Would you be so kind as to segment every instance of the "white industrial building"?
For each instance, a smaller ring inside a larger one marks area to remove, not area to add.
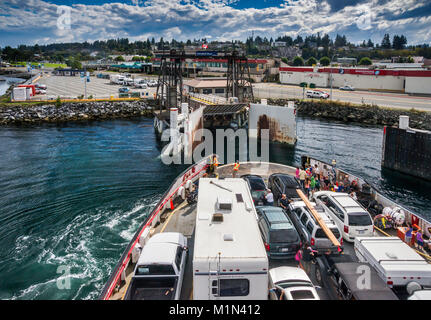
[[[324,67],[320,68],[306,67],[280,67],[280,82],[286,84],[293,84],[298,85],[303,82],[309,83],[313,83],[318,87],[331,87],[331,77],[333,87],[341,87],[349,85],[357,89],[368,90],[395,91],[413,94],[431,94],[431,71],[423,69],[376,69],[354,68],[334,68]]]

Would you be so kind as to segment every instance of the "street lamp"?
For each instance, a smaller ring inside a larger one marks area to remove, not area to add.
[[[333,87],[333,83],[332,68],[332,64],[334,57],[338,55],[339,54],[333,54],[333,55],[330,62],[330,79],[331,83],[330,96],[331,101],[332,99]]]

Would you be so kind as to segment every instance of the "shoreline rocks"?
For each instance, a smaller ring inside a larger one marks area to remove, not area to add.
[[[67,103],[63,103],[58,107],[54,104],[31,106],[10,106],[0,107],[0,125],[13,124],[28,124],[46,122],[50,123],[74,121],[103,120],[136,117],[141,116],[152,117],[152,108],[142,101],[130,101],[114,102],[107,101],[103,102]]]
[[[399,116],[404,115],[409,116],[411,128],[426,130],[431,130],[431,113],[423,111],[394,109],[379,107],[375,105],[357,105],[335,101],[308,101],[294,100],[298,114],[303,117],[321,118],[331,120],[335,120],[348,123],[350,122],[361,123],[369,125],[382,125],[391,126],[398,125],[399,121]],[[279,105],[287,105],[288,100],[284,99],[268,99],[268,104]]]

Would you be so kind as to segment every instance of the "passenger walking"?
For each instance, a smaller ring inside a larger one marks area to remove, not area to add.
[[[239,160],[238,162],[237,160],[233,167],[233,178],[236,178],[236,176],[239,170],[240,166]]]
[[[267,189],[267,192],[265,198],[268,206],[273,206],[274,204],[274,199],[272,191],[269,189]]]
[[[296,178],[299,179],[300,171],[299,167],[297,167],[295,173]]]

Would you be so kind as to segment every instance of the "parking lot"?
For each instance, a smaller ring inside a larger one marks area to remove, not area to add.
[[[77,97],[84,96],[86,87],[87,98],[92,96],[95,99],[100,99],[119,98],[119,89],[122,85],[111,84],[109,79],[102,79],[95,76],[90,76],[90,82],[85,83],[83,78],[79,76],[59,76],[44,74],[38,81],[39,84],[45,84],[47,88],[45,95],[37,95],[33,98],[37,100],[44,100],[55,99],[59,97],[63,99],[76,99]],[[153,87],[145,89],[139,89],[129,86],[129,93],[136,92],[141,92],[141,96],[146,97],[153,97],[156,92],[157,88]],[[135,76],[137,79],[139,76]]]

